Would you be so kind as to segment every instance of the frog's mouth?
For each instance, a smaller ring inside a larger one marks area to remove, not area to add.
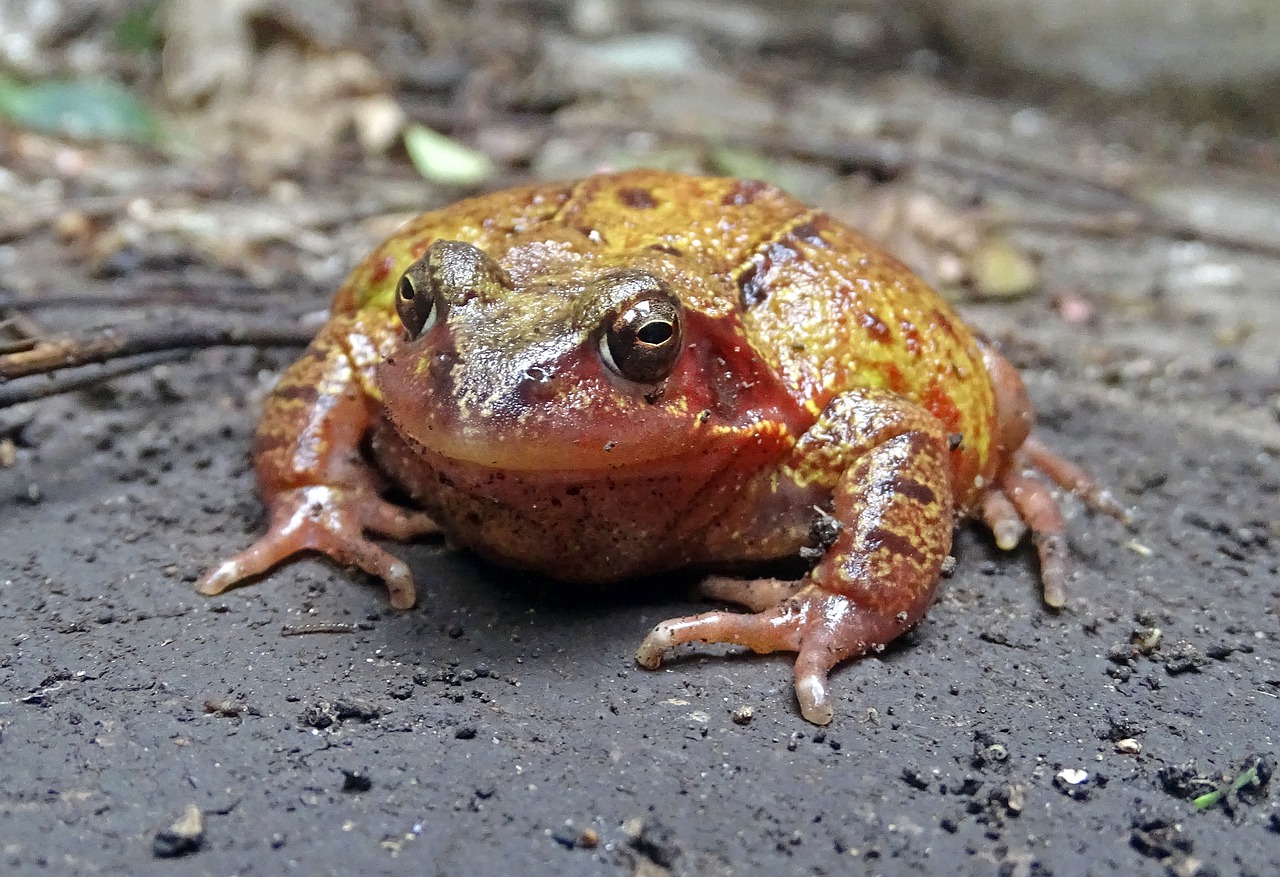
[[[783,440],[804,430],[803,414],[770,371],[742,346],[717,344],[712,321],[691,313],[691,331],[678,360],[666,378],[651,384],[632,382],[613,372],[601,358],[598,337],[555,339],[525,345],[506,355],[460,344],[448,326],[437,327],[428,337],[408,343],[379,367],[378,376],[385,416],[397,433],[411,445],[437,457],[496,470],[519,472],[606,471],[704,456],[715,448],[756,441],[764,434]]]

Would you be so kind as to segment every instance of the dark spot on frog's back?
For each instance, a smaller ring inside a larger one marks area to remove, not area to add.
[[[743,180],[735,182],[722,199],[721,206],[744,206],[752,204],[761,194],[770,188],[768,184],[757,180]]]
[[[911,539],[900,534],[878,527],[868,532],[866,538],[867,547],[872,550],[883,548],[891,554],[907,558],[919,563],[924,560],[924,555]]]
[[[878,342],[884,342],[888,340],[890,332],[888,326],[873,313],[868,311],[860,315],[859,319],[859,323],[866,331],[869,337]]]
[[[941,312],[935,312],[929,321],[928,325],[932,328],[946,334],[954,344],[961,344],[960,339],[952,320]]]
[[[828,241],[821,234],[827,224],[826,216],[816,215],[813,220],[796,226],[789,231],[789,237],[806,243],[817,248],[825,248],[829,246]]]
[[[659,243],[651,244],[648,249],[672,256],[679,257],[683,255],[683,251],[679,248],[669,243]]]
[[[315,402],[319,394],[317,387],[309,384],[282,383],[272,393],[273,400],[280,401],[301,401],[309,404]]]
[[[764,274],[759,264],[755,263],[740,274],[738,280],[741,304],[745,308],[749,309],[758,305],[767,298],[767,289],[764,282]]]
[[[775,279],[774,270],[777,266],[786,264],[805,258],[789,238],[769,242],[753,259],[751,263],[738,277],[738,283],[741,295],[741,302],[744,308],[754,307],[766,299]]]
[[[658,202],[649,190],[638,187],[627,187],[619,190],[618,195],[619,201],[626,206],[635,209],[651,209],[658,206]]]

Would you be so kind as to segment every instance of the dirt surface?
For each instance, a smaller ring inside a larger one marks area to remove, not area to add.
[[[821,106],[929,119],[954,135],[933,157],[882,175],[804,145],[761,166],[802,195],[865,225],[884,219],[883,204],[931,205],[903,246],[943,283],[958,250],[938,226],[971,221],[975,201],[1038,272],[1032,295],[980,300],[969,277],[963,313],[998,338],[1028,379],[1043,437],[1100,476],[1140,513],[1133,528],[1067,504],[1076,573],[1064,612],[1044,609],[1030,548],[1002,554],[976,525],[958,530],[955,569],[922,625],[884,652],[835,672],[836,722],[824,730],[802,721],[793,702],[790,658],[703,647],[648,673],[634,664],[633,648],[654,622],[706,607],[683,597],[688,581],[638,582],[609,594],[566,592],[431,541],[392,548],[411,563],[422,595],[416,610],[393,612],[379,583],[316,559],[292,564],[255,585],[209,600],[191,589],[197,573],[259,533],[264,522],[245,455],[261,398],[296,349],[213,348],[78,392],[0,409],[0,869],[11,874],[729,874],[1273,875],[1280,872],[1280,803],[1270,778],[1280,723],[1280,263],[1275,245],[1280,193],[1271,164],[1173,161],[1151,128],[1121,149],[1124,185],[1096,183],[1102,130],[1020,105],[973,96],[941,78],[825,80]],[[11,307],[73,293],[89,302],[24,310],[53,331],[187,312],[181,304],[125,314],[106,298],[165,288],[240,296],[267,319],[319,310],[339,277],[404,211],[443,203],[463,192],[418,180],[400,156],[277,187],[208,186],[155,154],[85,152],[98,167],[133,169],[111,192],[119,208],[85,207],[100,183],[68,186],[66,208],[117,228],[195,210],[222,233],[243,215],[274,216],[290,226],[230,251],[156,230],[96,250],[29,202],[35,221],[8,211],[2,255]],[[593,100],[530,102],[541,119],[536,150],[503,170],[513,178],[563,176],[637,152],[637,162],[724,170],[681,136],[627,134]],[[679,118],[659,108],[687,94],[669,83],[607,106],[641,131]],[[37,187],[67,155],[8,136],[13,177]],[[1257,778],[1202,812],[1191,801],[1253,768]],[[783,45],[768,60],[811,86],[819,77]],[[762,80],[722,64],[714,82],[752,96]],[[788,90],[795,128],[813,127],[801,91]],[[505,118],[472,138],[491,145],[516,130]],[[902,244],[900,217],[878,233]],[[177,824],[192,805],[201,828]]]

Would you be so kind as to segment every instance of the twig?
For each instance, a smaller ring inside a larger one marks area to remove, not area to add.
[[[1034,229],[1049,233],[1064,232],[1088,237],[1109,238],[1122,238],[1142,233],[1155,234],[1175,240],[1194,240],[1228,250],[1251,253],[1267,257],[1280,258],[1280,242],[1275,243],[1238,236],[1215,230],[1197,228],[1188,223],[1156,214],[1140,215],[1132,211],[1117,211],[1085,216],[1058,216],[1052,217],[1010,214],[990,217],[985,221],[989,228]]]
[[[0,384],[17,378],[152,352],[195,349],[219,346],[305,346],[315,332],[294,322],[246,324],[242,321],[196,324],[183,318],[154,323],[113,327],[88,335],[57,336],[40,342],[30,349],[0,356]]]
[[[63,370],[53,374],[35,374],[8,381],[0,381],[0,410],[20,404],[72,391],[116,377],[144,370],[156,365],[181,359],[189,355],[188,350],[170,350],[143,354],[104,364],[93,364]]]
[[[222,311],[254,312],[287,310],[290,304],[301,310],[313,310],[324,305],[320,297],[312,300],[300,293],[265,294],[248,284],[230,284],[213,289],[173,288],[171,279],[166,279],[163,287],[155,289],[134,289],[122,292],[112,291],[61,294],[45,293],[31,297],[20,297],[0,291],[0,310],[20,314],[46,310],[73,309],[104,310],[122,308],[139,308],[163,305],[179,306],[185,308],[215,308]],[[132,285],[140,286],[136,280]]]
[[[334,623],[319,623],[304,625],[284,625],[281,629],[281,636],[298,636],[318,634],[338,634],[355,633],[361,628],[354,624],[332,622]]]
[[[0,355],[9,354],[31,350],[45,333],[38,323],[23,314],[13,314],[0,320]]]

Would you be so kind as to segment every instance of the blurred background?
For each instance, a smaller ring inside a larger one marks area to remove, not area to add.
[[[1169,168],[1217,164],[1274,173],[1280,124],[1280,7],[1268,0],[1170,0],[1156,8],[1140,0],[739,0],[536,0],[532,2],[421,0],[5,0],[0,18],[0,244],[52,230],[57,250],[5,251],[9,287],[31,294],[44,286],[40,275],[69,258],[101,275],[189,264],[233,272],[258,287],[334,283],[361,251],[405,214],[521,178],[566,178],[608,167],[645,165],[767,178],[888,238],[903,233],[896,246],[918,268],[942,285],[976,280],[980,293],[1029,290],[1035,271],[1013,252],[972,252],[983,232],[940,212],[1031,188],[1061,208],[1143,210],[1162,197],[1174,223],[1204,222],[1185,206],[1185,193],[1156,186],[1141,203],[1123,202]],[[918,198],[883,204],[881,186],[905,180]]]

